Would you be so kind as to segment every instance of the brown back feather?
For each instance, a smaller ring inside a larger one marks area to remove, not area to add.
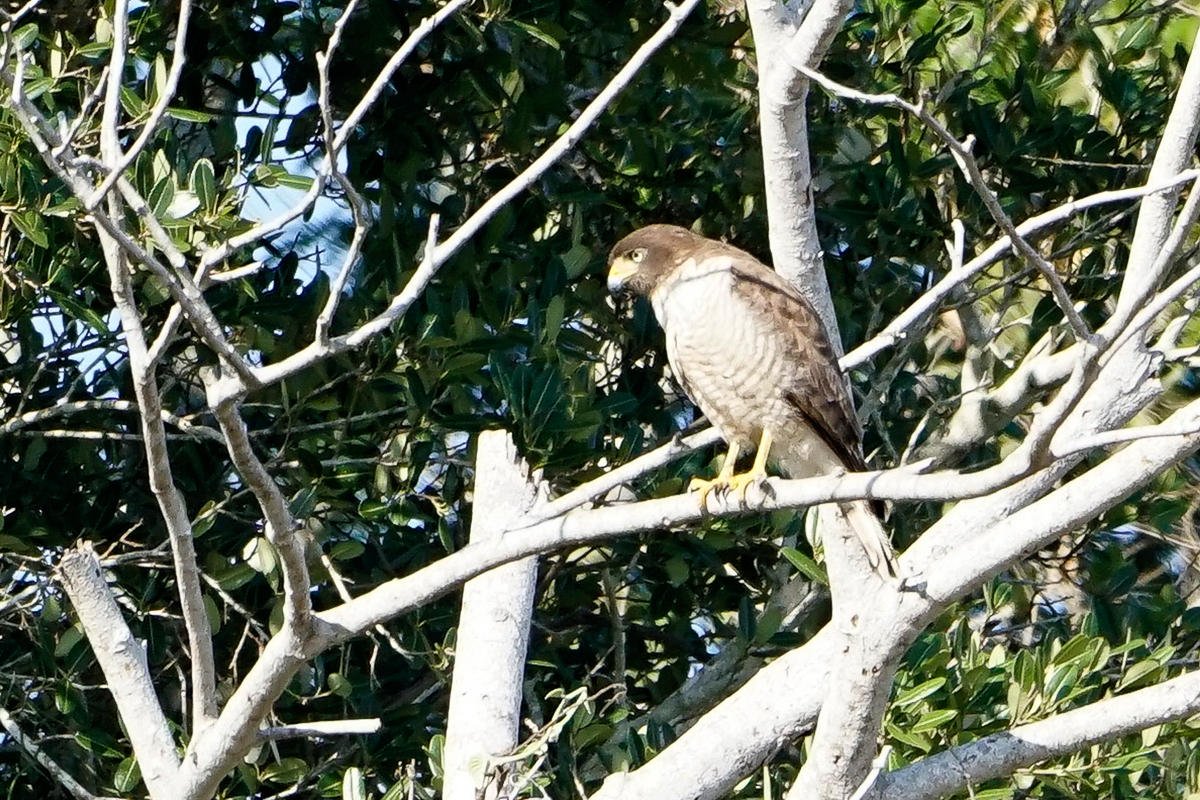
[[[742,251],[730,248],[736,252],[731,267],[736,278],[733,290],[763,317],[778,326],[779,334],[790,346],[792,373],[786,377],[789,382],[785,397],[842,460],[849,471],[861,471],[867,469],[860,450],[861,433],[834,350],[820,318],[809,302],[775,272]]]

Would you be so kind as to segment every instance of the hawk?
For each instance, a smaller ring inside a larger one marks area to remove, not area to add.
[[[746,252],[673,225],[651,225],[632,232],[616,244],[609,256],[608,287],[614,293],[628,292],[648,298],[665,335],[668,360],[679,384],[726,440],[729,450],[715,481],[692,481],[703,508],[711,491],[733,492],[744,502],[747,488],[766,479],[768,461],[786,477],[800,478],[867,469],[860,450],[861,432],[833,349],[821,321],[811,304],[782,278]],[[839,503],[855,531],[873,568],[883,574],[896,575],[895,553],[882,526],[866,501]],[[735,475],[735,463],[740,453],[758,447],[751,471]]]

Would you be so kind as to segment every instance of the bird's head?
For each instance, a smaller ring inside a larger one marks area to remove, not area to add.
[[[659,284],[665,278],[689,258],[692,252],[705,239],[684,228],[672,225],[657,224],[641,228],[623,238],[614,246],[609,255],[608,288],[612,293],[630,293],[642,296],[649,296]]]

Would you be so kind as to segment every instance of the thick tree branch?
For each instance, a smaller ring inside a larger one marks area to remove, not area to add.
[[[836,659],[837,638],[828,625],[811,640],[769,664],[641,768],[628,773],[614,773],[589,800],[662,800],[666,799],[711,800],[722,797],[791,738],[811,727],[821,709],[829,683],[831,666]]]
[[[185,626],[188,634],[193,686],[193,721],[198,730],[216,714],[216,685],[211,633],[202,593],[190,519],[184,500],[174,483],[167,447],[161,396],[155,374],[154,364],[149,360],[141,317],[136,305],[125,252],[114,238],[101,231],[100,238],[108,270],[111,291],[125,334],[133,385],[142,426],[150,487],[159,505],[170,539],[177,583]],[[120,218],[119,198],[111,195],[107,200],[113,217]]]
[[[821,528],[833,602],[833,617],[829,625],[835,640],[826,693],[805,761],[787,795],[788,800],[841,800],[852,795],[868,770],[877,750],[872,746],[882,725],[893,678],[909,638],[893,636],[890,624],[876,622],[877,615],[887,618],[900,601],[901,583],[883,578],[870,566],[855,531],[839,505],[820,506]]]
[[[476,800],[483,788],[489,758],[511,753],[519,742],[525,662],[536,582],[537,559],[530,557],[493,569],[468,582],[463,588],[446,731],[443,800]],[[503,538],[511,525],[534,507],[538,490],[508,431],[484,431],[478,436],[470,542],[474,543]]]
[[[180,765],[171,733],[155,692],[143,646],[130,631],[101,573],[98,559],[90,544],[84,543],[65,553],[58,567],[62,580],[106,679],[138,761],[143,779],[152,797],[158,800],[176,798],[174,782]]]
[[[794,64],[816,65],[820,61],[851,7],[849,0],[816,0],[801,21],[799,13],[773,0],[749,0],[747,7],[754,37],[759,78],[760,115],[770,243],[774,268],[814,304],[838,352],[842,351],[837,322],[825,275],[816,225],[805,103],[809,84]]]
[[[983,502],[1007,504],[996,511],[993,520],[973,529],[970,539],[960,536],[924,537],[910,549],[901,563],[908,571],[929,577],[926,592],[903,592],[889,614],[880,610],[866,636],[891,636],[894,642],[916,634],[945,606],[1032,551],[1112,507],[1148,481],[1200,447],[1200,434],[1152,440],[1129,445],[1095,468],[1039,500],[1029,497],[1030,490],[1044,496],[1045,489],[1034,488],[1002,494]],[[626,775],[614,775],[593,799],[658,800],[665,797],[713,800],[723,796],[734,784],[770,756],[785,739],[811,727],[828,691],[831,665],[844,643],[838,632],[827,626],[809,643],[775,661],[643,767]],[[1181,424],[1200,415],[1200,401],[1195,401],[1163,424]],[[1060,473],[1050,470],[1037,476],[1039,486],[1053,485]],[[934,527],[954,527],[961,535],[962,523],[946,525],[947,518]],[[695,764],[711,765],[703,771],[694,769]],[[983,518],[977,509],[973,519]]]
[[[270,712],[274,703],[302,665],[320,650],[311,648],[312,640],[303,641],[286,624],[262,649],[255,664],[225,705],[216,721],[198,732],[188,744],[170,800],[206,800],[211,797],[219,783],[247,752],[260,741],[260,725]]]
[[[379,732],[382,728],[382,721],[376,717],[368,719],[356,719],[321,721],[269,727],[262,730],[260,734],[263,741],[275,741],[293,738],[325,738],[350,735],[367,735]]]
[[[1179,192],[1175,190],[1145,198],[1140,209],[1118,302],[1117,316],[1130,313],[1142,303],[1162,280],[1164,264],[1159,264],[1159,255],[1168,236]],[[1180,172],[1192,164],[1197,133],[1200,128],[1200,60],[1194,43],[1150,172],[1149,182],[1157,182]]]

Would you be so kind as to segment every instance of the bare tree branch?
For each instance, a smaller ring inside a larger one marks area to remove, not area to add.
[[[630,82],[645,63],[675,32],[700,0],[686,0],[671,8],[670,18],[648,39],[560,137],[519,175],[487,201],[462,224],[449,239],[440,245],[427,243],[425,257],[402,291],[393,298],[386,310],[353,331],[330,339],[326,344],[316,341],[282,361],[256,369],[256,378],[264,385],[270,385],[328,357],[357,347],[390,327],[393,322],[401,317],[423,292],[438,270],[500,210],[527,188],[575,145],[612,101]]]
[[[142,776],[152,797],[164,800],[174,797],[174,780],[180,765],[171,733],[155,692],[142,643],[136,640],[126,624],[100,571],[99,562],[90,544],[83,543],[65,554],[58,566],[63,582],[105,677],[138,760]]]
[[[23,413],[4,422],[0,427],[0,435],[15,433],[29,427],[51,420],[83,413],[98,411],[138,412],[136,403],[122,400],[92,400],[65,403]],[[219,432],[209,427],[198,425],[162,409],[161,416],[163,421],[176,427],[194,438],[223,442]]]
[[[16,721],[6,709],[0,708],[0,725],[12,740],[17,744],[32,758],[52,775],[54,779],[78,800],[116,800],[108,797],[98,797],[87,790],[69,773],[56,762],[30,737],[22,730]]]
[[[525,663],[536,582],[537,558],[525,558],[484,573],[463,585],[447,722],[442,797],[446,800],[477,800],[489,759],[512,752],[519,741]],[[517,452],[515,443],[508,431],[484,431],[478,436],[470,542],[476,544],[505,537],[510,527],[532,508],[537,500],[537,484]]]
[[[1139,212],[1118,303],[1117,316],[1127,314],[1141,304],[1161,281],[1164,264],[1158,263],[1178,199],[1178,190],[1149,197],[1143,202]],[[1149,181],[1154,182],[1178,173],[1192,164],[1195,143],[1200,125],[1200,58],[1190,57],[1179,86],[1150,171]],[[1197,53],[1194,42],[1191,52]]]
[[[892,800],[933,800],[968,790],[975,784],[1012,775],[1019,769],[1141,731],[1153,726],[1179,720],[1200,712],[1200,672],[1192,672],[1150,687],[1100,701],[1004,732],[990,735],[928,757],[882,777],[868,797],[888,798]]]
[[[903,339],[912,326],[936,309],[937,305],[958,286],[981,272],[1009,252],[1012,242],[1004,236],[958,270],[950,272],[870,340],[846,355],[841,361],[844,370],[862,364],[877,353]],[[1150,195],[1169,191],[1183,183],[1196,180],[1200,175],[1198,170],[1184,170],[1167,179],[1148,183],[1140,187],[1102,192],[1064,204],[1021,223],[1015,228],[1022,237],[1027,237],[1065,220],[1085,210],[1108,204],[1141,199]]]
[[[833,94],[869,103],[897,107],[917,117],[949,147],[958,165],[984,203],[990,214],[1019,252],[1043,277],[1077,338],[1082,341],[1090,341],[1094,334],[1079,314],[1054,267],[1045,260],[1040,253],[1025,240],[1001,206],[998,198],[988,185],[972,153],[973,137],[961,142],[921,105],[915,105],[894,94],[870,94],[852,89],[829,79],[805,64],[797,64],[795,68]]]
[[[334,174],[337,158],[362,117],[379,98],[394,73],[425,37],[471,0],[452,0],[432,16],[422,20],[392,56],[344,122],[316,173],[312,186],[296,204],[272,220],[258,225],[219,244],[205,253],[201,260],[200,271],[205,275],[214,266],[227,258],[230,254],[275,232],[307,212],[321,195],[329,178]],[[332,58],[340,42],[344,28],[358,3],[353,1],[346,7],[336,23],[322,62]]]
[[[265,521],[265,534],[280,555],[280,565],[283,577],[284,615],[286,622],[302,638],[308,637],[311,626],[312,605],[310,593],[310,579],[304,548],[285,497],[251,446],[247,429],[239,410],[236,397],[221,394],[219,380],[206,373],[205,381],[210,403],[224,435],[232,462],[257,500]]]
[[[228,365],[239,373],[248,386],[254,386],[254,378],[244,360],[232,347],[192,278],[185,273],[181,274],[161,263],[158,258],[139,245],[113,217],[97,208],[89,215],[97,228],[117,242],[128,254],[162,280],[198,334]],[[31,142],[51,171],[82,201],[91,190],[88,181],[80,174],[63,164],[74,159],[70,153],[60,157],[53,155],[61,141],[40,112],[25,96],[23,90],[23,57],[18,53],[16,72],[0,67],[0,79],[10,90],[9,106],[29,136]],[[115,141],[115,136],[104,136],[103,141]]]
[[[324,738],[351,735],[369,735],[382,730],[382,721],[377,718],[363,719],[321,721],[269,727],[260,731],[261,738],[266,741],[275,741],[292,738]]]

